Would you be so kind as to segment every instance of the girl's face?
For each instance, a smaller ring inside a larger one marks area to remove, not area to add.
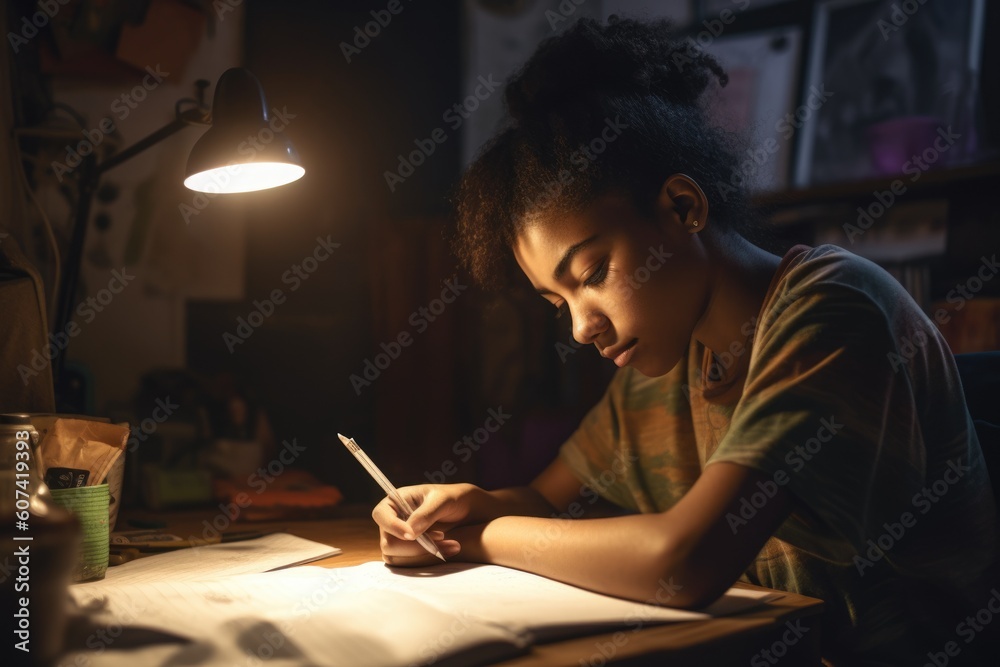
[[[593,343],[601,354],[621,366],[629,365],[647,376],[660,376],[670,371],[687,351],[692,335],[708,307],[709,275],[705,249],[698,237],[703,226],[693,226],[701,207],[681,205],[664,193],[657,205],[653,221],[640,215],[627,196],[607,195],[580,214],[547,217],[530,223],[517,239],[513,250],[518,264],[539,293],[572,320],[573,337],[582,344]]]

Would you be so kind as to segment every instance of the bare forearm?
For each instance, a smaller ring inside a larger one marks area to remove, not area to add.
[[[485,525],[458,529],[456,536],[462,546],[459,560],[491,563],[516,568],[607,594],[643,601],[654,600],[658,603],[681,607],[699,606],[706,601],[703,596],[704,587],[690,580],[685,583],[682,562],[675,557],[663,529],[662,515],[634,515],[607,519],[571,520],[525,517],[501,517]]]
[[[700,607],[718,598],[740,575],[791,512],[791,496],[762,473],[734,463],[724,462],[707,466],[696,484],[667,512],[602,519],[552,519],[524,517],[502,517],[485,524],[464,526],[448,533],[461,548],[455,555],[459,559],[505,565],[612,595],[643,601],[653,599],[660,603],[680,607]],[[760,494],[769,482],[774,488],[770,500],[759,506],[757,515],[737,531],[731,527],[726,517],[741,511],[741,504],[754,494]]]
[[[556,511],[539,492],[530,487],[514,487],[497,490],[487,491],[477,488],[470,518],[476,523],[484,523],[503,516],[546,517],[555,515]]]

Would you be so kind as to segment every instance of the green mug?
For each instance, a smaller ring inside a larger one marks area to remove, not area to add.
[[[72,581],[79,582],[104,579],[109,561],[109,488],[106,482],[102,485],[50,490],[55,503],[65,508],[75,515],[80,524],[82,536],[82,543]]]

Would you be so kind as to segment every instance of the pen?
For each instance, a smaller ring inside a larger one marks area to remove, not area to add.
[[[338,437],[342,442],[405,515],[404,519],[408,519],[414,510],[375,464],[353,439],[338,433]],[[423,548],[443,561],[445,559],[433,541],[425,533],[417,536],[416,540]]]

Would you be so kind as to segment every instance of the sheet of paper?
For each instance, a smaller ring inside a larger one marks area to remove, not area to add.
[[[355,666],[434,664],[480,664],[524,653],[530,636],[519,629],[510,629],[428,603],[395,588],[393,578],[384,579],[353,568],[300,567],[262,574],[228,576],[211,581],[148,582],[101,588],[72,587],[73,596],[91,625],[90,639],[108,636],[101,629],[125,626],[112,650],[128,645],[146,628],[160,631],[158,645],[94,653],[70,653],[61,663],[68,666],[83,655],[91,667],[176,664],[235,665],[269,664]]]
[[[733,613],[757,606],[774,594],[734,589],[706,611],[694,612],[643,604],[597,594],[524,572],[495,566],[449,564],[421,570],[388,568],[378,561],[345,568],[301,567],[266,573],[222,576],[212,580],[162,579],[105,586],[72,586],[73,597],[95,628],[125,626],[132,634],[145,627],[168,635],[176,645],[172,650],[148,646],[127,652],[134,664],[233,664],[233,655],[260,656],[261,651],[300,664],[360,665],[477,664],[520,654],[529,643],[614,628],[636,631],[652,623],[706,619],[714,614]],[[98,656],[88,655],[95,667],[116,666],[123,652],[107,651]],[[671,591],[669,581],[661,587],[663,600]]]
[[[522,626],[531,630],[536,637],[568,636],[570,630],[587,631],[604,627],[640,628],[647,624],[705,619],[737,613],[759,605],[777,596],[773,593],[733,588],[704,611],[691,611],[663,606],[680,588],[670,581],[661,581],[657,589],[650,591],[649,598],[655,604],[645,604],[592,592],[543,577],[513,569],[490,565],[448,564],[426,569],[387,568],[381,563],[373,562],[351,568],[370,585],[402,591],[453,612],[473,614],[484,620],[509,627]]]
[[[123,584],[140,583],[168,579],[172,582],[215,578],[228,575],[265,572],[276,569],[309,562],[340,553],[340,549],[284,533],[276,533],[256,539],[186,548],[137,559],[121,565],[108,568],[105,579],[93,582],[77,584],[71,588],[98,588]]]

